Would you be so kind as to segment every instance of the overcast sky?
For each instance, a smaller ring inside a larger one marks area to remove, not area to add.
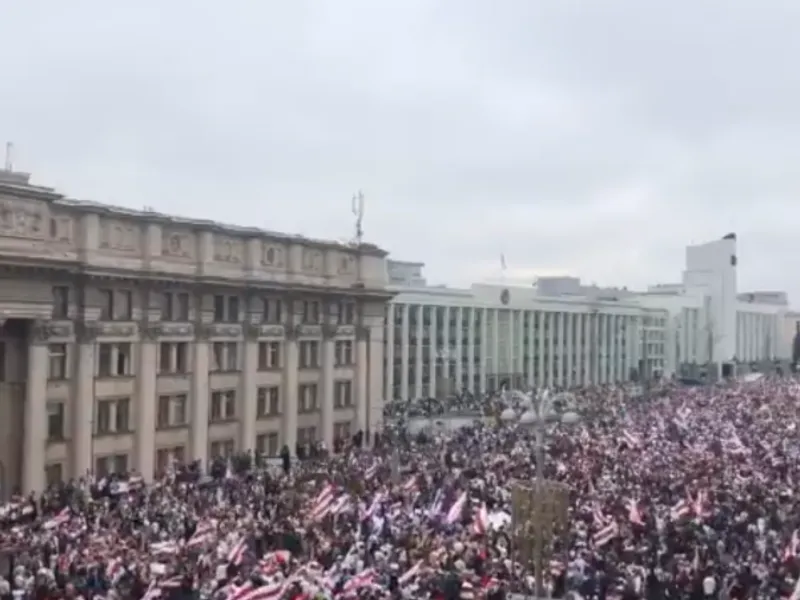
[[[351,195],[361,187],[366,195],[365,236],[401,259],[425,261],[430,281],[463,284],[498,276],[502,252],[511,278],[565,272],[599,284],[637,286],[679,279],[686,244],[717,238],[733,230],[739,235],[740,289],[786,288],[800,305],[800,69],[800,3],[796,0],[591,0],[355,0],[211,1],[0,0],[0,137],[16,143],[16,166],[70,196],[341,240],[352,236]]]

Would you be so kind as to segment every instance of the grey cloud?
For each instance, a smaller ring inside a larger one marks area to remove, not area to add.
[[[800,298],[800,284],[794,282],[793,229],[800,216],[794,197],[800,180],[795,168],[800,120],[800,79],[791,60],[800,49],[795,33],[800,23],[798,4],[773,0],[756,5],[743,0],[554,2],[421,0],[373,2],[362,0],[233,3],[224,7],[206,0],[183,6],[146,1],[113,7],[98,0],[76,0],[68,5],[33,0],[5,6],[0,31],[6,62],[0,85],[0,134],[17,142],[20,167],[76,196],[340,239],[351,235],[349,196],[360,187],[368,194],[366,233],[398,256],[428,262],[432,280],[463,284],[488,273],[501,252],[526,271],[566,269],[596,283],[638,286],[680,277],[684,245],[738,231],[741,242],[741,287],[784,287]]]

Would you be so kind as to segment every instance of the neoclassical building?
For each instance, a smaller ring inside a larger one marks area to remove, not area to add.
[[[369,244],[353,246],[248,228],[137,211],[69,199],[49,188],[31,185],[26,174],[0,170],[0,484],[3,497],[16,487],[26,492],[41,489],[50,482],[92,472],[98,476],[133,468],[148,479],[173,461],[206,460],[248,448],[275,455],[281,447],[322,439],[330,446],[335,439],[381,428],[385,305],[392,295],[387,289],[386,252]]]

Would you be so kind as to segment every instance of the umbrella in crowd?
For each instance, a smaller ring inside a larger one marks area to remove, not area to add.
[[[535,478],[535,434],[518,422],[497,422],[448,431],[433,430],[412,436],[401,428],[386,431],[369,444],[359,442],[295,462],[272,463],[243,455],[212,464],[206,474],[195,466],[178,466],[146,486],[135,474],[63,484],[34,499],[17,497],[1,509],[0,596],[21,598],[282,600],[317,599],[502,599],[530,593],[534,585],[530,566],[517,555],[510,526],[512,482]],[[800,511],[798,505],[800,434],[797,427],[800,384],[795,379],[766,379],[690,389],[666,385],[643,399],[624,387],[606,386],[573,391],[584,420],[577,424],[548,423],[543,476],[569,486],[568,528],[544,575],[547,593],[556,598],[641,599],[800,599]]]

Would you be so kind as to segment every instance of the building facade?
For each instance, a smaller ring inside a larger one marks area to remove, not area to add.
[[[384,393],[387,399],[438,397],[463,391],[479,394],[498,389],[505,383],[514,387],[571,387],[661,376],[716,376],[723,373],[725,364],[739,372],[768,368],[777,361],[790,362],[796,328],[785,292],[738,293],[736,281],[736,236],[726,236],[721,240],[688,247],[682,283],[654,285],[645,292],[582,286],[579,279],[570,277],[541,278],[532,287],[476,284],[465,290],[426,284],[421,263],[388,261],[389,279],[397,293],[387,307]]]
[[[98,475],[135,468],[147,480],[173,461],[206,460],[246,449],[275,455],[284,444],[293,451],[298,444],[322,440],[330,447],[335,439],[380,429],[382,419],[384,328],[385,303],[388,299],[385,252],[371,245],[353,246],[218,224],[70,200],[48,188],[31,185],[25,174],[0,172],[0,481],[3,494],[19,486],[24,492],[42,489],[49,482],[92,472]]]

